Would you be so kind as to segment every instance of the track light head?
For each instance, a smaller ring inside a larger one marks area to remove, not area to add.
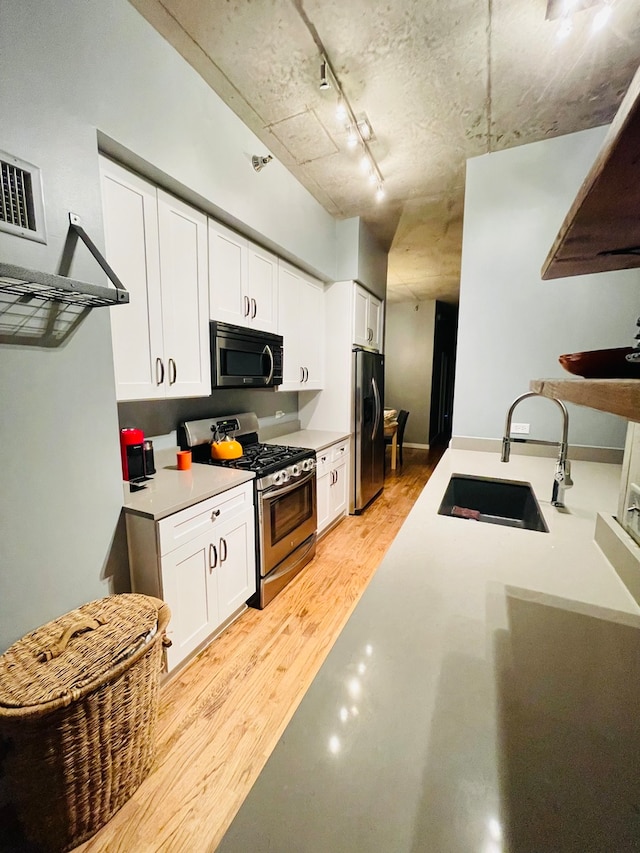
[[[324,60],[321,62],[320,73],[320,82],[319,87],[322,91],[330,88],[330,84],[327,75],[327,64]]]
[[[273,159],[272,155],[263,156],[253,155],[252,158],[252,165],[255,171],[258,172],[263,168]]]

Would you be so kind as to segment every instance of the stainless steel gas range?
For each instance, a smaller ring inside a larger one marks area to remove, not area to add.
[[[194,463],[205,463],[255,472],[256,544],[257,592],[247,603],[262,610],[315,555],[317,519],[316,492],[316,453],[310,449],[260,443],[258,439],[258,419],[254,412],[184,422],[178,429],[178,439],[181,449],[191,449]],[[211,441],[215,435],[230,435],[242,444],[243,455],[236,459],[211,459]]]

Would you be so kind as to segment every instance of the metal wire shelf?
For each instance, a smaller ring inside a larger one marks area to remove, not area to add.
[[[129,294],[115,273],[83,229],[80,218],[75,214],[69,213],[70,236],[74,239],[79,236],[115,287],[99,286],[65,276],[33,270],[0,262],[0,343],[20,342],[43,346],[56,346],[68,337],[92,308],[129,303]]]

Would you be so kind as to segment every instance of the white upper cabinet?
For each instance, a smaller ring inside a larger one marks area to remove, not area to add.
[[[278,318],[278,283],[277,279],[278,261],[276,256],[252,243],[240,235],[209,218],[209,298],[211,319],[276,333]]]
[[[250,307],[250,323],[252,327],[265,331],[276,333],[278,324],[278,257],[253,244],[248,243],[248,295]]]
[[[209,395],[210,391],[210,358],[209,354],[206,216],[163,192],[137,175],[101,156],[100,164],[107,259],[130,292],[130,302],[111,314],[112,339],[117,399],[121,401]]]
[[[209,341],[207,266],[207,223],[205,215],[163,192],[158,190],[158,205],[160,262],[164,347],[166,366],[165,385],[167,398],[208,395],[211,391]]]
[[[376,297],[359,285],[355,285],[354,300],[354,313],[353,344],[366,347],[380,351],[382,350],[382,321],[383,317],[382,302]]]
[[[324,290],[322,283],[308,276],[281,260],[279,266],[279,317],[278,330],[284,339],[283,385],[279,386],[281,390],[321,390],[324,384],[324,327],[325,323]]]

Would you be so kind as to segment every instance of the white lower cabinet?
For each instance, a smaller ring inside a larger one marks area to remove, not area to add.
[[[317,515],[318,533],[322,533],[339,518],[347,514],[348,510],[349,458],[349,440],[336,443],[317,453]]]
[[[158,521],[130,514],[126,517],[132,591],[163,598],[171,609],[171,619],[167,633],[172,645],[166,651],[167,670],[171,671],[221,629],[227,621],[240,610],[256,589],[254,510],[253,505],[253,485],[249,482]]]

